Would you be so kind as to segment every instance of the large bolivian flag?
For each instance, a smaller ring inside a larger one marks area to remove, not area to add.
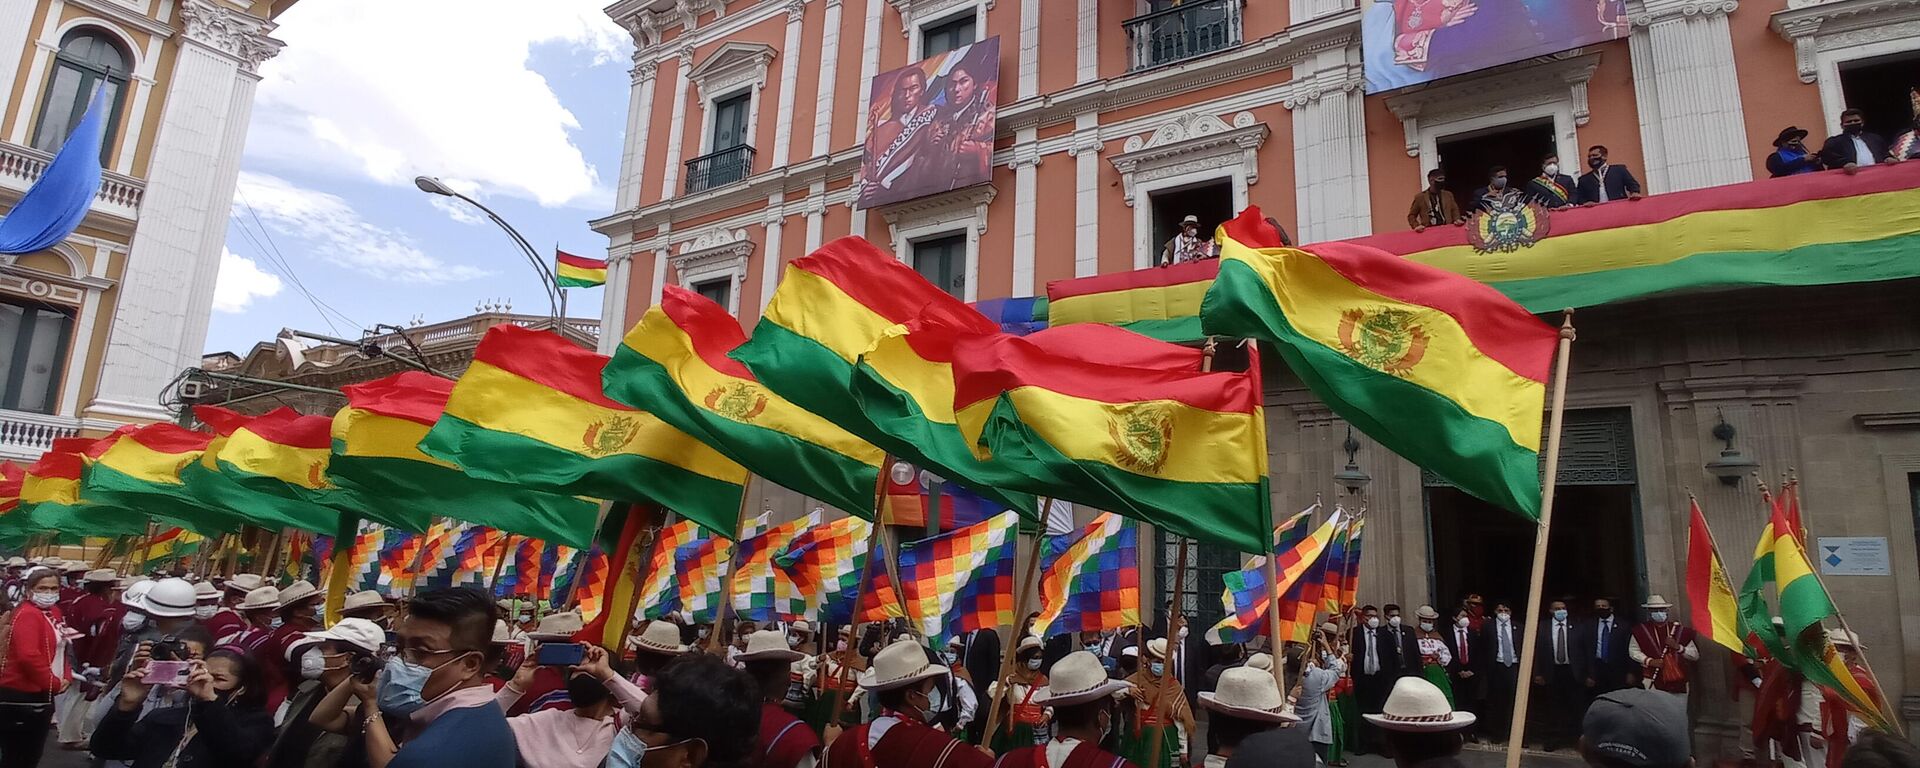
[[[745,468],[654,414],[616,402],[602,393],[602,373],[609,360],[552,333],[503,324],[489,330],[475,351],[474,362],[453,386],[445,411],[418,446],[425,454],[458,464],[467,475],[538,491],[662,505],[709,526],[724,530],[734,525],[747,477]]]
[[[1738,653],[1745,653],[1737,599],[1698,501],[1690,502],[1690,519],[1686,579],[1690,625],[1704,638]]]
[[[341,510],[353,510],[360,506],[352,493],[331,483],[326,473],[330,460],[330,418],[323,416],[304,416],[284,407],[252,418],[221,407],[195,406],[195,416],[216,433],[197,461],[182,468],[181,474],[190,495],[204,505],[228,511],[256,525],[271,529],[292,528],[329,535],[337,531]]]
[[[85,471],[81,490],[83,497],[93,501],[138,510],[163,521],[188,527],[202,534],[237,530],[246,518],[237,511],[206,504],[189,486],[182,473],[199,463],[216,436],[165,422],[143,426],[115,441]]]
[[[21,512],[27,515],[25,526],[34,533],[54,533],[63,537],[116,536],[144,533],[147,522],[146,516],[116,505],[92,503],[81,495],[81,481],[87,464],[134,428],[129,425],[101,438],[56,438],[47,452],[25,470],[20,493]]]
[[[1393,451],[1484,500],[1537,520],[1540,511],[1539,452],[1546,389],[1558,332],[1488,286],[1444,270],[1410,262],[1378,249],[1341,243],[1320,244],[1309,250],[1280,247],[1278,233],[1251,207],[1219,228],[1220,274],[1203,303],[1202,318],[1206,333],[1272,342],[1290,367],[1330,409]]]
[[[1186,536],[1248,552],[1263,552],[1270,520],[1264,423],[1256,353],[1247,372],[1203,372],[1193,367],[1132,367],[1052,354],[1024,337],[998,335],[955,338],[952,348],[957,425],[979,454],[1015,467],[1035,479],[1028,491],[1119,513]],[[1112,359],[1150,360],[1151,351],[1119,351],[1118,345],[1150,346],[1166,344],[1124,331],[1109,342]]]
[[[822,500],[862,518],[873,519],[878,475],[884,456],[881,450],[778,394],[778,390],[727,355],[747,341],[737,321],[714,302],[694,292],[668,285],[660,301],[627,336],[604,372],[604,388],[609,397],[646,411],[708,444],[770,482]],[[732,532],[737,524],[698,520],[713,530]]]
[[[454,382],[420,372],[410,371],[342,389],[349,402],[334,417],[332,428],[333,457],[328,472],[331,478],[361,494],[368,517],[413,532],[423,532],[435,516],[444,516],[580,547],[590,544],[597,516],[596,502],[466,476],[458,465],[426,455],[417,446],[444,411]]]

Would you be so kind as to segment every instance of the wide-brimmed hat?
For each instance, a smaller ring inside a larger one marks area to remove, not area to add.
[[[214,587],[210,582],[202,581],[194,584],[196,600],[202,602],[210,600],[218,600],[220,596],[220,591]]]
[[[1199,221],[1198,216],[1190,214],[1184,217],[1181,221],[1181,225],[1192,224],[1198,225]]]
[[[1672,607],[1672,603],[1668,601],[1662,596],[1657,594],[1653,594],[1643,603],[1641,607],[1647,609],[1666,609]]]
[[[773,661],[790,662],[805,658],[805,655],[788,647],[785,633],[772,629],[753,632],[748,636],[746,648],[734,657],[741,662],[764,661]]]
[[[1067,655],[1055,663],[1050,673],[1047,687],[1036,693],[1033,700],[1036,705],[1056,706],[1068,706],[1094,701],[1132,687],[1127,681],[1110,679],[1098,656],[1088,651],[1077,651]]]
[[[1147,657],[1153,659],[1165,659],[1167,653],[1168,643],[1165,638],[1157,638],[1147,642],[1146,647]]]
[[[66,565],[66,561],[62,558],[55,556],[41,559],[36,564],[40,566],[57,570],[62,568]]]
[[[19,556],[15,556],[6,560],[5,565],[7,567],[25,567],[29,564],[25,558]]]
[[[547,639],[555,637],[567,638],[580,631],[585,626],[581,615],[576,609],[550,614],[542,618],[536,628],[527,634]]]
[[[1320,631],[1337,633],[1340,630],[1334,622],[1328,621],[1322,623],[1319,627]]]
[[[815,633],[811,626],[806,620],[796,620],[791,623],[788,628],[788,632],[799,632],[811,635]]]
[[[1415,617],[1421,619],[1436,620],[1440,617],[1435,609],[1428,605],[1422,605],[1415,611]]]
[[[261,587],[265,585],[261,576],[249,573],[240,573],[226,579],[222,587],[223,589],[233,591],[243,595]]]
[[[376,591],[370,590],[363,590],[350,593],[343,600],[342,611],[348,611],[379,607],[390,607],[385,598]]]
[[[1857,648],[1863,647],[1855,634],[1843,628],[1836,628],[1828,631],[1828,638],[1830,643],[1836,646],[1843,646]]]
[[[259,587],[248,592],[236,608],[241,611],[248,611],[266,609],[277,609],[282,605],[281,594],[278,588],[269,585]]]
[[[70,561],[61,566],[61,570],[66,573],[74,573],[87,571],[91,568],[87,563],[80,561]]]
[[[923,680],[950,675],[946,667],[931,663],[923,649],[913,643],[896,643],[886,647],[874,656],[871,668],[861,673],[859,683],[862,688],[874,691],[887,691],[913,684]]]
[[[517,633],[512,629],[506,621],[496,619],[491,637],[490,642],[496,644],[504,644],[512,642],[516,639]]]
[[[320,595],[319,590],[311,583],[305,580],[298,580],[284,589],[280,590],[279,597],[282,606],[290,605]]]
[[[677,655],[687,651],[687,646],[679,642],[680,638],[680,628],[670,622],[657,620],[649,623],[646,628],[634,641],[634,648],[639,651],[670,655]]]
[[[1803,140],[1809,135],[1809,131],[1790,125],[1780,131],[1773,144],[1776,148],[1781,146],[1789,141],[1796,140]]]
[[[1034,636],[1028,636],[1020,641],[1016,647],[1015,654],[1017,656],[1022,653],[1032,650],[1043,650],[1043,643],[1039,638]]]
[[[83,577],[83,581],[91,583],[112,582],[117,581],[118,575],[111,569],[104,568],[87,571]]]
[[[307,639],[315,641],[335,641],[344,642],[371,653],[378,653],[382,644],[385,640],[385,631],[369,620],[357,618],[343,618],[331,627],[323,631],[304,632],[302,636]]]
[[[1364,719],[1376,726],[1388,730],[1414,732],[1433,732],[1459,730],[1472,725],[1477,720],[1473,713],[1453,710],[1446,697],[1434,684],[1420,677],[1400,677],[1396,683],[1380,714],[1363,714]]]
[[[1221,674],[1214,692],[1200,692],[1199,699],[1204,707],[1228,715],[1256,721],[1274,723],[1298,722],[1301,718],[1286,710],[1284,698],[1270,669],[1244,666],[1226,670]]]

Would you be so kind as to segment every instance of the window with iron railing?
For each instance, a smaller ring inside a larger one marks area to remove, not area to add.
[[[750,174],[755,154],[754,147],[742,144],[717,151],[686,161],[686,194],[694,194],[745,179]]]
[[[1154,3],[1150,12],[1123,22],[1129,38],[1130,70],[1146,69],[1210,54],[1238,46],[1242,39],[1242,0],[1188,0],[1180,3]]]

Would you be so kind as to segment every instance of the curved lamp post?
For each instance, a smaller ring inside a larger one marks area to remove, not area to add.
[[[538,253],[521,234],[496,213],[479,202],[456,191],[437,178],[423,175],[415,178],[414,182],[417,188],[426,193],[457,198],[477,208],[486,214],[490,220],[504,230],[521,250],[539,274],[543,290],[550,304],[550,316],[557,329],[561,321],[561,301],[558,287],[553,273]]]

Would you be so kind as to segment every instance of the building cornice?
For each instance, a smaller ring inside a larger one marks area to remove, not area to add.
[[[172,38],[176,32],[172,27],[132,10],[125,5],[107,0],[66,0],[68,4],[102,16],[124,25],[163,39]]]
[[[220,52],[237,60],[246,72],[257,72],[259,65],[277,55],[284,46],[283,42],[269,36],[276,24],[206,0],[186,0],[178,7],[186,39]]]
[[[1476,115],[1497,114],[1544,99],[1565,96],[1570,103],[1574,125],[1584,127],[1590,120],[1588,84],[1600,64],[1601,54],[1575,51],[1543,57],[1440,83],[1413,87],[1386,97],[1385,105],[1402,122],[1408,156],[1418,156],[1421,148],[1420,119],[1455,119]]]
[[[1911,34],[1911,23],[1920,21],[1920,0],[1789,0],[1787,8],[1772,14],[1770,27],[1795,46],[1797,74],[1802,82],[1811,84],[1818,81],[1816,54],[1824,48],[1835,48],[1901,38]]]
[[[1641,0],[1628,6],[1628,21],[1634,26],[1646,26],[1675,19],[1712,16],[1729,14],[1738,8],[1738,0]]]

